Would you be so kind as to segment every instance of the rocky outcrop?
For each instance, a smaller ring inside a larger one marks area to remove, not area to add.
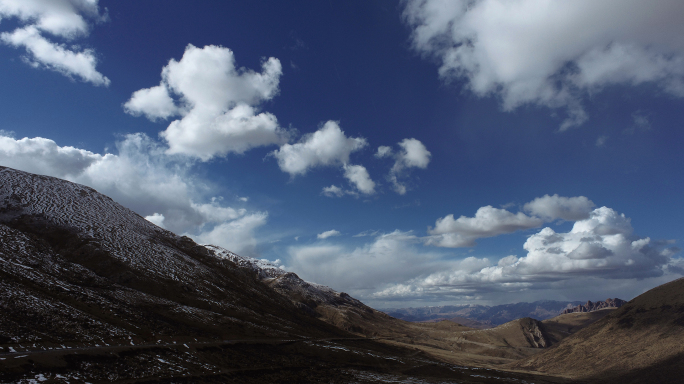
[[[544,348],[550,346],[550,343],[544,330],[544,325],[539,321],[535,319],[529,318],[524,318],[519,320],[522,331],[530,346],[537,348]]]
[[[571,308],[568,308],[562,311],[561,314],[575,313],[580,312],[591,312],[607,308],[618,308],[622,306],[628,302],[617,298],[613,299],[609,298],[607,300],[594,302],[590,301],[583,305],[579,305]]]

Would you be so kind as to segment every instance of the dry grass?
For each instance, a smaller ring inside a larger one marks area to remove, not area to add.
[[[580,378],[602,377],[629,372],[635,372],[655,366],[664,366],[660,369],[681,372],[684,368],[684,363],[675,357],[684,355],[684,279],[679,279],[647,292],[620,308],[568,338],[554,348],[513,365],[513,367],[529,369],[536,371]]]
[[[541,348],[534,347],[530,331],[537,322],[528,318],[515,320],[492,329],[478,329],[470,328],[448,320],[434,323],[410,323],[402,322],[401,335],[395,335],[383,341],[393,345],[400,345],[421,350],[449,363],[495,369],[541,352]]]

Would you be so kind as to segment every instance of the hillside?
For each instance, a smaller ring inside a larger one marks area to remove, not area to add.
[[[312,284],[259,260],[238,256],[223,248],[200,245],[160,228],[91,188],[61,180],[0,167],[0,382],[183,382],[240,382],[263,383],[278,382],[329,383],[436,382],[445,377],[465,383],[531,380],[542,383],[558,381],[528,374],[496,372],[483,382],[479,370],[454,365],[416,348],[380,343],[363,335],[406,335],[411,325],[367,307],[354,298],[321,285]]]
[[[446,361],[456,364],[468,365],[490,369],[500,369],[506,365],[541,352],[553,342],[547,333],[542,323],[534,319],[524,318],[509,322],[494,328],[484,329],[473,329],[448,320],[436,322],[410,323],[404,336],[397,336],[385,341],[398,345],[414,347]]]
[[[205,246],[216,256],[233,262],[244,269],[252,272],[257,279],[288,299],[303,312],[344,330],[358,335],[375,337],[380,336],[386,337],[407,332],[406,324],[384,313],[367,306],[360,301],[343,292],[337,292],[326,286],[307,282],[298,277],[295,273],[285,271],[266,261],[247,257],[241,256],[217,246],[209,245]]]
[[[617,308],[606,308],[589,312],[573,312],[562,314],[553,318],[542,321],[543,328],[548,339],[552,345],[556,344],[575,333],[608,315]]]
[[[650,290],[610,313],[598,321],[567,338],[556,346],[540,354],[513,365],[513,367],[582,379],[590,379],[604,382],[609,380],[622,383],[679,383],[684,371],[684,279],[679,279]]]
[[[212,251],[162,229],[90,188],[56,179],[0,168],[0,292],[2,311],[7,315],[0,324],[1,342],[28,343],[63,343],[69,341],[120,340],[135,336],[142,339],[172,334],[205,339],[225,339],[239,335],[253,337],[295,337],[345,334],[298,311],[290,301],[266,287],[232,262],[215,256]]]

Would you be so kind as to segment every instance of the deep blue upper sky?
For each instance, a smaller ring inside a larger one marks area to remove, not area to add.
[[[86,183],[163,226],[202,242],[213,242],[249,256],[275,260],[309,280],[352,293],[368,303],[381,307],[449,303],[493,303],[542,299],[596,300],[616,296],[626,299],[683,273],[680,257],[683,177],[684,59],[682,7],[677,1],[662,0],[658,11],[646,18],[639,2],[620,5],[611,0],[554,5],[542,11],[535,0],[507,3],[496,0],[482,0],[467,8],[457,0],[440,9],[437,1],[296,1],[203,2],[161,1],[134,2],[58,0],[54,10],[35,2],[0,1],[0,99],[0,164]],[[208,74],[209,45],[218,55],[231,51],[237,70],[231,79],[259,72],[270,57],[278,60],[282,72],[271,76],[277,83],[246,102],[254,79],[224,91],[234,96],[215,112],[189,94],[210,92],[191,76]],[[263,131],[263,140],[204,135],[241,102],[277,118],[277,133]],[[89,55],[96,59],[95,71],[109,80],[105,86],[64,63],[69,60],[39,48],[35,35],[67,53]],[[172,113],[151,119],[149,104],[131,104],[134,92],[161,85],[175,102]],[[80,14],[87,26],[74,33],[41,22],[53,13],[57,18]],[[366,143],[334,154],[326,154],[331,147],[355,137]],[[182,139],[159,135],[179,120]],[[330,142],[314,144],[314,132],[338,133]],[[306,163],[301,173],[286,167],[284,161],[295,158]],[[356,182],[344,171],[360,165],[365,171]],[[179,65],[162,81],[162,71],[172,59]],[[377,157],[379,146],[392,147],[390,156]],[[322,190],[333,185],[339,189],[340,198]],[[230,150],[236,141],[247,144],[247,150]],[[420,144],[409,151],[405,138]],[[18,31],[36,32],[22,40]],[[545,226],[559,234],[550,240]]]

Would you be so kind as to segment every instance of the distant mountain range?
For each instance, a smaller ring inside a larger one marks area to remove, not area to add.
[[[443,320],[451,320],[457,322],[461,319],[470,320],[469,325],[461,321],[461,324],[476,328],[483,328],[497,326],[516,319],[528,317],[539,320],[545,320],[556,316],[566,309],[575,307],[584,303],[580,301],[561,301],[543,300],[530,303],[524,302],[492,306],[477,305],[444,306],[391,309],[380,309],[384,312],[396,318],[407,321],[416,322]]]
[[[580,301],[563,301],[543,300],[530,303],[524,302],[492,306],[478,305],[443,306],[389,309],[380,309],[391,316],[402,320],[414,322],[427,322],[445,320],[453,321],[469,327],[482,329],[494,327],[516,319],[528,317],[538,320],[546,320],[562,314],[577,312],[590,312],[606,308],[618,308],[627,302],[618,298],[610,299],[603,301],[588,301],[584,304]]]

